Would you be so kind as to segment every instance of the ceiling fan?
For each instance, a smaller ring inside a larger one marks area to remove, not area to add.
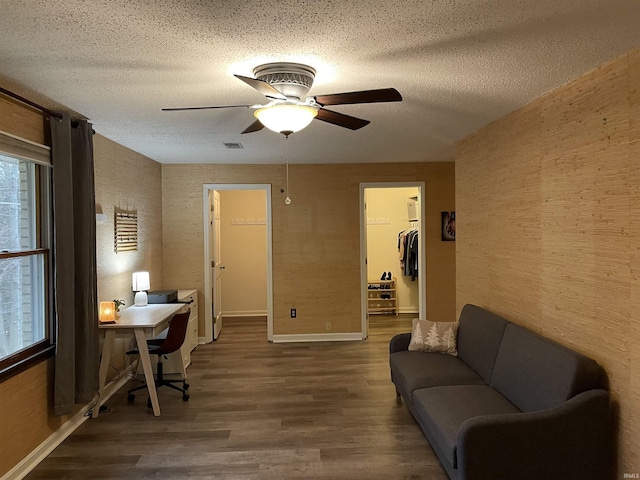
[[[255,109],[254,115],[257,119],[240,133],[242,134],[260,131],[265,127],[287,136],[306,127],[314,118],[329,123],[352,130],[356,130],[368,125],[370,121],[329,110],[324,106],[370,103],[392,102],[401,101],[402,97],[396,89],[391,88],[312,96],[305,97],[314,82],[316,70],[309,66],[295,63],[281,62],[261,65],[254,69],[255,78],[238,75],[234,75],[265,96],[270,101],[264,105],[234,105],[172,108],[163,108],[162,111],[175,111],[229,108],[248,108]]]

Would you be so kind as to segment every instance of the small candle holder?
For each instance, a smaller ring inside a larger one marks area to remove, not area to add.
[[[103,302],[100,302],[99,311],[99,323],[115,323],[116,317],[116,311],[115,302],[111,301],[107,301]]]

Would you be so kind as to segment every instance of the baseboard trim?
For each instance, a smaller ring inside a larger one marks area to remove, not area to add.
[[[252,310],[250,311],[240,311],[222,312],[221,315],[223,317],[248,317],[267,316],[267,310]]]
[[[417,317],[419,314],[419,312],[414,309],[416,308],[410,307],[400,307],[399,309],[399,313],[406,314],[415,314]]]
[[[362,333],[326,333],[324,334],[296,334],[274,335],[273,338],[273,343],[282,343],[305,342],[318,342],[341,341],[360,341],[364,339]]]
[[[72,433],[87,420],[91,417],[89,412],[94,408],[98,408],[102,405],[117,391],[128,382],[129,377],[126,375],[121,378],[108,385],[98,403],[98,395],[96,394],[92,400],[82,407],[44,441],[0,479],[1,480],[21,480],[26,476]]]

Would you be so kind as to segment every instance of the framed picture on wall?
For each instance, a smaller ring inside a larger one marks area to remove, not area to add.
[[[442,241],[455,241],[456,228],[455,225],[455,211],[450,212],[441,212],[442,221],[441,230],[441,237]]]

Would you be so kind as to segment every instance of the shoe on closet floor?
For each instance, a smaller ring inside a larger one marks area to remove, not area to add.
[[[381,280],[383,281],[387,280],[386,275],[387,275],[386,272],[383,272],[382,277],[381,275]]]

